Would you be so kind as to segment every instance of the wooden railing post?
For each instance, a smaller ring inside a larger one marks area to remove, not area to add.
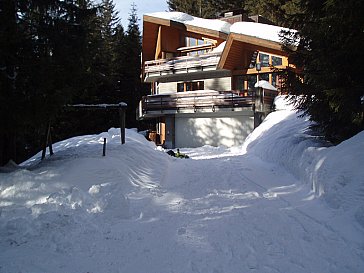
[[[125,106],[120,103],[119,106],[120,125],[121,140],[121,144],[125,144],[125,111]]]
[[[103,154],[101,155],[105,156],[106,154],[106,138],[104,138],[103,147]]]
[[[48,146],[50,153],[50,155],[53,155],[52,141],[51,134],[51,123],[49,122],[47,127],[45,139],[43,146],[42,155],[41,160],[45,159],[47,146]]]

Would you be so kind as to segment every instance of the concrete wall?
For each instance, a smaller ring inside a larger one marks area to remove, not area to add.
[[[219,114],[214,113],[202,115],[197,114],[193,115],[177,115],[175,119],[175,147],[197,147],[205,145],[218,146],[223,145],[229,147],[241,145],[250,132],[254,129],[254,116],[252,111],[240,112],[232,112],[218,113]]]
[[[206,79],[204,82],[205,91],[206,90],[211,90],[222,91],[226,91],[231,90],[231,77],[221,77],[223,78],[218,78]]]
[[[175,92],[177,92],[177,83],[175,82],[168,82],[166,83],[159,83],[158,87],[159,91],[159,94],[170,93],[174,91]]]

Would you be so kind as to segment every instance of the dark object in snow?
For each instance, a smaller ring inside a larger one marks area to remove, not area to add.
[[[180,152],[178,148],[176,154],[175,152],[175,157],[180,158],[189,158],[189,156],[185,154],[181,153]]]
[[[176,153],[172,150],[170,150],[166,153],[169,154],[171,156],[178,158],[189,158],[189,156],[185,154],[180,153],[179,149],[178,148]]]
[[[168,155],[176,157],[175,156],[175,154],[173,150],[169,150],[167,153]]]

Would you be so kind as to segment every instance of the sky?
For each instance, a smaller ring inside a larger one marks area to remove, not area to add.
[[[167,0],[114,0],[115,6],[116,6],[116,10],[119,12],[119,16],[124,29],[126,29],[128,24],[128,18],[129,16],[132,3],[135,3],[137,9],[138,17],[140,20],[140,26],[142,23],[143,14],[147,13],[156,12],[167,11],[168,9]]]

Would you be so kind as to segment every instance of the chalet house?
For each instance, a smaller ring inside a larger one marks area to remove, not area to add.
[[[288,56],[282,49],[279,36],[282,27],[254,22],[236,22],[232,24],[222,20],[202,19],[178,12],[149,13],[143,17],[142,66],[142,80],[151,85],[151,94],[142,98],[138,111],[139,119],[156,119],[156,130],[153,135],[157,143],[167,148],[186,147],[196,147],[206,145],[218,146],[223,145],[230,147],[242,144],[247,136],[264,118],[271,109],[274,97],[278,94],[280,87],[279,71],[289,66]]]

